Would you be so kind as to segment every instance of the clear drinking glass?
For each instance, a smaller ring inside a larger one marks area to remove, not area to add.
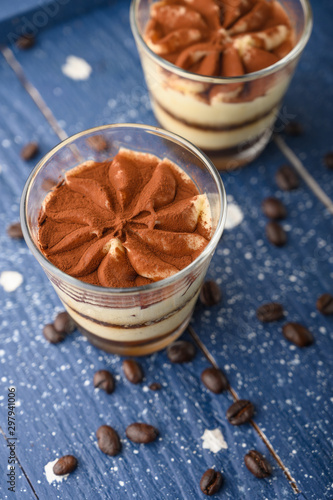
[[[24,237],[31,251],[41,265],[66,309],[73,318],[81,331],[96,346],[106,351],[123,355],[144,355],[161,349],[180,336],[188,324],[211,258],[222,234],[226,216],[226,195],[220,176],[211,162],[204,154],[189,142],[173,134],[154,127],[130,124],[117,124],[98,127],[79,133],[65,140],[48,153],[36,166],[26,183],[21,200],[21,221]],[[38,248],[38,217],[50,178],[56,181],[64,177],[64,173],[86,160],[103,161],[110,159],[116,155],[120,147],[153,154],[161,158],[166,157],[183,169],[195,183],[200,193],[206,193],[209,201],[212,215],[213,236],[204,250],[191,264],[173,276],[151,284],[135,288],[106,288],[85,283],[62,272],[46,259]],[[107,151],[95,151],[87,139],[101,135],[108,147]]]
[[[152,51],[145,42],[144,34],[153,0],[132,0],[130,15],[131,26],[140,57],[155,116],[162,127],[186,138],[206,153],[220,170],[230,170],[249,163],[259,155],[267,144],[271,136],[275,121],[279,113],[281,102],[288,87],[301,54],[310,36],[312,27],[312,13],[308,0],[281,0],[280,2],[288,15],[295,33],[295,45],[292,51],[276,63],[262,70],[237,77],[226,78],[201,76],[182,69],[170,63]],[[245,98],[231,102],[218,99],[207,99],[216,90],[228,93],[234,87],[243,86]]]

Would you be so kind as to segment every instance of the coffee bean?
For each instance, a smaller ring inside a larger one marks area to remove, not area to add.
[[[329,293],[325,293],[319,297],[316,302],[316,306],[319,312],[320,312],[325,315],[329,315],[333,314],[333,295]]]
[[[274,221],[272,221],[266,224],[266,235],[269,241],[274,245],[279,247],[285,245],[287,241],[287,235],[285,231],[280,224]]]
[[[246,400],[238,400],[230,406],[226,413],[226,416],[229,422],[233,425],[241,425],[250,421],[254,414],[254,406],[250,401]]]
[[[57,182],[50,178],[45,178],[42,183],[42,186],[43,190],[48,191],[49,191],[57,185]]]
[[[211,496],[215,494],[219,491],[221,487],[223,482],[223,478],[220,472],[213,469],[208,469],[203,475],[200,481],[200,488],[203,493],[208,496]]]
[[[76,468],[78,464],[77,458],[72,455],[66,455],[58,459],[58,461],[54,464],[53,469],[54,474],[57,475],[61,476],[73,472]]]
[[[43,329],[43,334],[46,340],[53,344],[56,344],[64,340],[65,336],[63,333],[59,332],[55,329],[53,324],[46,324]]]
[[[273,302],[264,304],[257,308],[256,313],[257,318],[262,322],[271,322],[279,320],[284,317],[284,310],[282,305],[278,303]]]
[[[204,283],[201,289],[200,294],[200,300],[204,306],[210,307],[215,305],[219,303],[221,301],[221,297],[222,297],[221,291],[218,285],[215,281],[209,280]]]
[[[71,333],[75,330],[76,326],[74,321],[69,314],[65,311],[60,313],[56,316],[56,317],[53,324],[57,332],[61,333],[66,335]]]
[[[158,429],[157,429],[151,425],[143,423],[133,423],[126,428],[126,436],[133,442],[142,444],[146,444],[151,442],[155,440],[159,433]]]
[[[332,169],[333,171],[333,151],[326,154],[323,159],[325,165],[328,169]]]
[[[96,135],[89,137],[87,140],[88,145],[93,149],[98,152],[104,151],[108,149],[108,144],[104,137],[101,135]]]
[[[23,234],[20,222],[10,224],[7,228],[7,232],[8,236],[14,239],[23,239]]]
[[[195,356],[196,352],[195,348],[193,344],[187,341],[176,341],[170,345],[167,349],[167,355],[169,359],[172,363],[183,363],[192,361]]]
[[[265,215],[269,218],[275,220],[279,220],[284,219],[287,215],[287,211],[285,207],[282,202],[278,199],[273,197],[269,197],[265,199],[264,199],[262,203],[262,210]]]
[[[39,152],[39,147],[37,143],[35,142],[31,142],[27,144],[21,149],[20,155],[23,160],[27,161],[31,160],[36,157]]]
[[[153,391],[158,391],[162,389],[160,388],[162,388],[160,383],[156,382],[149,384],[149,389]]]
[[[300,180],[298,175],[292,167],[288,165],[284,165],[278,169],[275,175],[275,179],[277,184],[279,188],[283,190],[288,191],[298,188],[300,184]]]
[[[304,133],[304,129],[301,123],[300,123],[296,121],[291,121],[285,125],[284,130],[285,133],[290,136],[294,136],[294,137],[302,135]]]
[[[93,383],[95,388],[98,388],[104,390],[107,394],[111,394],[114,391],[115,387],[115,383],[113,375],[108,371],[106,370],[99,370],[94,374]]]
[[[29,49],[35,45],[35,39],[33,35],[22,35],[16,42],[16,47],[20,49],[21,50],[25,50]]]
[[[299,347],[305,347],[311,345],[314,341],[313,335],[311,333],[307,328],[302,325],[298,323],[292,322],[288,322],[290,323],[285,324],[282,329],[284,337],[289,341]]]
[[[98,445],[101,451],[107,455],[111,456],[115,456],[120,452],[121,448],[121,444],[118,433],[109,425],[103,425],[98,428],[96,432],[96,436],[98,441]]]
[[[227,379],[224,373],[219,369],[211,367],[204,370],[201,375],[201,380],[206,387],[211,391],[218,394],[228,389],[229,384]]]
[[[244,460],[245,464],[248,469],[255,477],[260,478],[265,478],[271,475],[272,471],[271,466],[265,457],[259,452],[255,450],[251,450],[245,455]]]
[[[127,359],[123,361],[122,366],[123,371],[127,379],[130,383],[137,384],[143,381],[144,375],[142,368],[140,364],[134,360],[128,359]]]

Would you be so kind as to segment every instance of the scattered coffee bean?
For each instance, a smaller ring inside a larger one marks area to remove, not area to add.
[[[289,341],[299,347],[305,347],[311,345],[314,341],[313,335],[311,333],[307,328],[302,325],[298,323],[292,322],[288,322],[290,323],[285,324],[282,329],[284,337]]]
[[[333,171],[333,151],[331,152],[330,152],[325,155],[323,160],[325,165],[328,169],[332,169]]]
[[[76,327],[74,320],[71,317],[66,311],[59,313],[56,317],[53,324],[57,332],[68,335],[74,331]]]
[[[284,317],[284,310],[282,305],[278,303],[274,302],[270,302],[272,303],[268,303],[264,304],[257,308],[256,313],[257,318],[262,322],[271,322],[279,320]]]
[[[20,222],[10,224],[7,228],[7,232],[8,236],[14,239],[23,239],[23,234]]]
[[[156,382],[149,384],[149,389],[153,391],[158,391],[162,389],[160,388],[162,388],[160,383]]]
[[[200,481],[200,488],[203,493],[208,496],[211,496],[217,493],[220,489],[222,485],[223,479],[223,478],[220,472],[213,469],[208,469],[203,475]]]
[[[23,160],[27,161],[31,160],[36,157],[39,151],[39,147],[37,143],[35,142],[31,142],[27,144],[21,149],[20,155]]]
[[[226,416],[229,422],[233,425],[241,425],[250,421],[254,414],[254,406],[250,401],[246,400],[238,400],[230,406],[226,413]]]
[[[219,369],[211,367],[204,370],[201,375],[201,380],[206,387],[206,388],[215,393],[218,394],[226,390],[229,386],[228,381],[224,373]]]
[[[298,188],[300,184],[300,180],[298,175],[292,167],[288,165],[285,165],[280,167],[277,171],[275,175],[275,179],[277,184],[279,188],[283,190],[288,191]]]
[[[98,428],[96,432],[96,436],[98,441],[98,445],[101,451],[107,455],[114,456],[118,454],[121,449],[121,444],[120,439],[118,434],[111,426],[107,425],[103,425]]]
[[[288,122],[284,128],[284,131],[287,135],[296,137],[301,135],[304,133],[304,129],[301,123],[300,123],[296,121],[290,121],[289,124]]]
[[[151,425],[143,423],[133,423],[126,428],[126,436],[133,442],[142,444],[146,444],[151,442],[155,440],[159,433],[158,429]]]
[[[20,49],[21,50],[27,50],[34,46],[35,44],[35,37],[32,35],[22,35],[16,42],[16,47]]]
[[[320,312],[325,315],[329,315],[333,314],[333,295],[329,293],[325,293],[319,297],[316,302],[316,306],[319,312]]]
[[[266,235],[269,241],[274,245],[279,247],[285,245],[287,241],[287,235],[285,231],[280,224],[274,221],[272,221],[266,224]]]
[[[104,151],[108,149],[108,144],[104,137],[101,135],[96,135],[89,137],[87,140],[88,145],[93,149],[98,152]]]
[[[45,178],[42,183],[42,186],[43,190],[48,191],[49,191],[55,187],[57,183],[57,182],[50,178]]]
[[[181,363],[190,362],[195,357],[196,351],[194,346],[191,342],[185,341],[176,341],[170,345],[167,349],[167,355],[169,359],[172,363]]]
[[[221,300],[222,294],[221,296],[221,291],[218,285],[215,281],[209,280],[204,283],[201,289],[200,294],[200,300],[204,306],[210,307],[215,305],[219,303]]]
[[[245,464],[248,469],[255,477],[260,478],[265,478],[271,475],[272,471],[271,466],[265,457],[259,452],[255,450],[251,450],[245,455],[244,460]]]
[[[61,476],[73,472],[76,468],[78,464],[77,458],[72,455],[66,455],[62,457],[54,464],[53,469],[54,474],[57,475]]]
[[[122,366],[123,371],[128,381],[134,384],[137,384],[143,381],[144,375],[141,365],[136,361],[131,359],[127,359],[123,361]]]
[[[114,391],[115,387],[115,383],[113,375],[108,371],[106,370],[99,370],[94,374],[93,383],[95,388],[98,388],[104,390],[107,394],[111,394]]]
[[[65,336],[63,333],[59,332],[55,329],[53,324],[46,324],[43,329],[43,334],[46,340],[53,344],[56,344],[64,340]]]
[[[287,216],[287,212],[286,208],[280,200],[276,198],[272,197],[267,197],[269,198],[264,199],[262,203],[262,210],[265,215],[269,218],[275,220],[279,220],[283,219]]]

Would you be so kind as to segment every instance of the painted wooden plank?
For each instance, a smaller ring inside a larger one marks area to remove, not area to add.
[[[11,44],[15,43],[19,36],[32,34],[36,36],[43,30],[48,29],[55,24],[87,12],[91,9],[111,3],[113,0],[95,0],[92,2],[88,0],[73,1],[67,0],[21,0],[14,2],[2,2],[0,13],[0,44]]]
[[[332,31],[333,3],[327,0],[320,2],[311,2],[314,16],[314,29],[308,44],[302,56],[299,69],[295,75],[290,88],[286,95],[282,109],[282,117],[298,121],[304,126],[304,134],[298,137],[285,137],[286,142],[296,153],[312,176],[317,180],[328,195],[333,199],[333,185],[331,173],[323,163],[323,158],[328,152],[333,150],[332,139],[333,127],[331,118],[333,111],[333,76],[331,70],[333,66],[333,55],[331,51],[321,49],[332,42]],[[281,119],[277,125],[283,125]]]
[[[0,488],[1,498],[4,500],[15,498],[36,498],[36,497],[25,475],[18,462],[12,463],[13,457],[9,457],[10,453],[8,445],[14,441],[8,442],[0,430],[0,475],[1,479],[0,484]],[[5,407],[5,413],[7,410],[7,403]],[[3,397],[7,400],[7,394]],[[11,477],[6,475],[12,473]],[[9,488],[14,488],[14,490],[9,490]],[[14,469],[9,469],[10,467],[14,467]],[[10,463],[7,463],[9,459]],[[12,481],[12,484],[9,482]]]
[[[241,174],[244,184],[235,186],[226,180],[227,190],[244,213],[244,220],[237,228],[225,232],[209,271],[209,276],[221,282],[224,293],[224,305],[208,311],[199,308],[194,317],[197,332],[220,366],[224,367],[240,397],[250,397],[259,408],[255,420],[268,437],[277,453],[289,468],[299,487],[308,498],[329,498],[332,494],[332,475],[330,431],[332,424],[331,409],[332,401],[331,382],[333,317],[323,317],[316,309],[315,304],[317,297],[326,291],[332,291],[333,265],[332,228],[332,216],[321,209],[320,204],[304,187],[293,193],[281,193],[277,190],[273,180],[275,168],[283,159],[279,152],[271,148],[260,158],[258,170],[266,183],[258,189],[258,173],[250,169]],[[282,197],[290,215],[285,225],[288,230],[288,243],[284,248],[274,249],[266,240],[264,234],[265,219],[260,210],[260,200],[269,195]],[[286,321],[296,321],[308,326],[315,336],[315,344],[307,349],[300,349],[290,344],[283,338],[281,328]],[[285,320],[269,325],[263,325],[257,319],[255,313],[257,307],[263,303],[277,300],[283,304],[287,313]],[[245,202],[245,198],[252,200],[252,206]],[[244,261],[248,262],[244,273]]]
[[[17,387],[17,403],[19,410],[17,417],[19,439],[18,452],[22,464],[39,498],[119,498],[178,498],[195,499],[201,496],[198,483],[202,474],[209,466],[222,470],[226,480],[222,491],[224,498],[278,498],[282,491],[285,498],[293,498],[293,493],[280,468],[270,458],[275,473],[271,479],[259,482],[253,480],[243,463],[243,456],[248,449],[255,448],[268,455],[260,438],[249,425],[237,431],[225,422],[224,413],[232,401],[229,395],[213,396],[201,385],[199,375],[208,362],[200,352],[190,365],[174,367],[168,361],[164,352],[142,360],[147,379],[139,386],[132,386],[123,379],[120,357],[106,354],[92,347],[77,333],[58,346],[49,345],[43,338],[41,331],[43,325],[52,320],[60,304],[45,276],[23,242],[10,240],[5,233],[6,226],[18,217],[18,199],[30,167],[18,158],[21,145],[32,138],[41,143],[41,153],[58,141],[51,129],[1,58],[1,72],[9,85],[0,86],[2,109],[0,124],[2,147],[0,151],[1,177],[0,187],[1,219],[0,245],[1,251],[0,272],[13,270],[23,275],[23,283],[15,291],[7,292],[0,287],[0,361],[1,365],[0,394],[4,395],[9,381]],[[65,453],[73,453],[79,458],[79,468],[71,477],[59,484],[47,482],[44,472],[44,465]],[[111,458],[104,456],[96,446],[95,432],[100,424],[109,423],[117,429],[123,440],[123,452],[119,457]],[[138,420],[154,423],[160,430],[161,439],[149,446],[136,446],[128,442],[124,433],[126,425]],[[101,368],[109,368],[117,378],[117,391],[110,396],[92,389],[93,372]],[[217,428],[221,430],[229,448],[216,454],[202,448],[202,435],[206,429],[212,430]],[[0,398],[0,426],[6,424],[6,402]],[[160,392],[149,391],[148,384],[155,380],[163,384]],[[0,481],[0,496],[4,499],[6,492]]]
[[[291,471],[307,498],[330,498],[329,479],[332,471],[329,467],[327,437],[330,422],[328,416],[329,387],[329,334],[332,329],[331,320],[320,317],[314,310],[314,300],[319,291],[331,287],[332,271],[332,244],[328,231],[331,227],[331,219],[320,203],[305,186],[293,193],[277,192],[273,177],[274,171],[284,160],[273,145],[252,167],[224,177],[227,191],[245,215],[244,222],[234,230],[225,233],[209,275],[221,280],[227,302],[220,308],[195,315],[194,324],[196,330],[220,363],[225,366],[236,389],[242,397],[252,396],[259,409],[256,419]],[[67,131],[71,133],[95,124],[111,121],[143,121],[154,123],[130,33],[123,34],[124,45],[129,53],[121,46],[118,52],[121,62],[114,56],[116,47],[112,38],[105,31],[108,17],[96,12],[89,18],[89,32],[93,36],[85,43],[81,33],[87,32],[88,18],[78,20],[43,35],[37,48],[20,56],[21,63]],[[255,322],[254,311],[258,304],[271,298],[279,299],[287,304],[289,316],[303,320],[319,334],[313,350],[299,352],[282,341],[277,327],[263,328]],[[260,212],[260,200],[273,193],[282,198],[289,210],[289,217],[285,224],[290,235],[287,249],[273,249],[264,240],[264,219]],[[94,67],[89,81],[74,82],[61,75],[61,65],[75,48],[74,54],[86,59]],[[263,484],[246,476],[246,487],[237,479],[237,485],[242,487],[246,498],[253,498],[253,490],[259,498],[288,498],[289,486],[282,480],[274,493],[256,490]],[[222,419],[225,407],[224,396],[218,399],[210,397],[208,413]],[[123,21],[127,17],[126,4],[105,10]],[[41,275],[35,280],[44,284],[33,283],[33,290],[37,298],[49,287]],[[37,325],[37,317],[47,320],[53,309],[41,311],[34,306],[34,329]],[[39,60],[51,60],[47,75],[41,71],[42,64]],[[203,358],[197,358],[196,378],[206,362]],[[99,72],[96,59],[107,63],[106,73]],[[185,478],[191,478],[186,467],[178,466]],[[30,256],[33,272],[26,275],[32,279],[37,270]],[[113,32],[117,40],[122,31],[117,25]],[[102,30],[103,45],[96,42],[96,37]],[[118,88],[119,76],[124,82],[123,90]],[[233,471],[240,462],[234,458],[232,463]],[[65,31],[71,37],[63,41],[61,36]],[[164,354],[156,355],[158,367]],[[230,498],[238,492],[226,489]],[[52,305],[51,290],[46,295]],[[177,405],[177,409],[182,396],[177,393]],[[94,54],[88,47],[94,41]],[[258,344],[264,335],[266,344]],[[189,367],[184,367],[184,374],[188,373]],[[167,401],[172,408],[172,397]],[[50,87],[49,78],[55,83]],[[192,417],[187,425],[193,425]],[[68,381],[72,375],[69,368]],[[311,459],[314,451],[316,461]],[[231,477],[229,469],[225,476]],[[218,338],[223,330],[223,339]],[[247,304],[244,312],[243,300]],[[194,384],[198,394],[200,388]]]

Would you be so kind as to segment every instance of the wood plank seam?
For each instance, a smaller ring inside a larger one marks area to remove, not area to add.
[[[277,146],[281,152],[292,165],[304,181],[319,200],[325,205],[329,212],[333,215],[333,202],[320,186],[317,182],[308,171],[305,167],[301,161],[293,151],[279,135],[274,135],[274,141]]]
[[[15,450],[15,458],[17,463],[25,477],[36,499],[39,500],[39,498],[33,486],[20,461]],[[5,433],[1,427],[0,425],[0,432],[3,436],[6,442],[7,443],[8,443],[8,439]]]
[[[257,433],[266,446],[269,451],[285,475],[289,483],[295,494],[299,494],[300,490],[298,489],[297,484],[295,480],[291,475],[288,469],[279,456],[275,451],[272,445],[267,437],[257,424],[251,419],[250,423],[253,428]],[[187,328],[190,334],[194,341],[207,359],[213,366],[215,368],[219,368],[219,367],[214,358],[208,350],[195,331],[193,327],[190,324]],[[236,401],[240,399],[236,391],[229,385],[229,392]]]
[[[61,141],[69,137],[66,132],[61,128],[58,122],[50,109],[47,105],[37,89],[29,82],[25,75],[22,67],[16,59],[12,50],[7,47],[0,50],[8,64],[12,69],[18,78],[22,85],[46,119],[55,133],[59,137]]]

